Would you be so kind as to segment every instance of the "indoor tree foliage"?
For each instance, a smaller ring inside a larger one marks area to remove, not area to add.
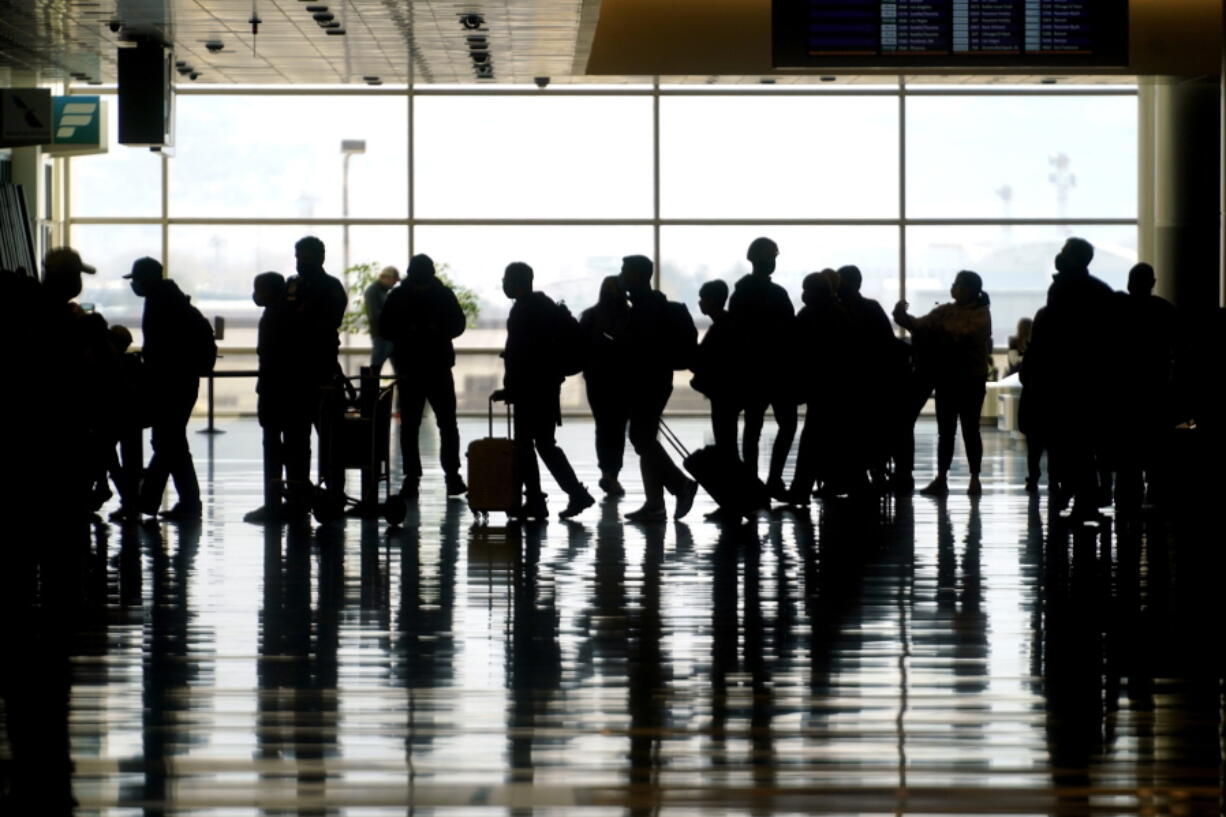
[[[376,280],[383,266],[377,262],[367,262],[350,266],[346,271],[348,283],[347,291],[349,298],[349,303],[342,325],[342,331],[352,334],[364,334],[369,332],[369,321],[363,296],[367,287]],[[449,264],[436,264],[436,277],[446,286],[453,291],[465,315],[468,327],[475,327],[480,308],[477,295],[472,289],[453,283],[448,274]]]

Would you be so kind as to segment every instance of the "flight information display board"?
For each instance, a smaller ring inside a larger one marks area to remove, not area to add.
[[[896,68],[1122,68],[1128,65],[1128,0],[773,0],[773,36],[774,63],[776,68],[865,67]]]

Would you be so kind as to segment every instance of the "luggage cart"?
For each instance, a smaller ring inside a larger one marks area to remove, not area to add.
[[[391,420],[393,412],[394,386],[381,387],[379,378],[364,366],[359,377],[351,378],[338,374],[321,407],[319,458],[320,484],[315,488],[311,510],[317,521],[324,525],[348,515],[363,518],[383,517],[390,525],[399,525],[405,517],[405,506],[402,498],[391,488]],[[351,469],[361,470],[361,496],[356,500],[345,493],[344,473]],[[384,498],[380,502],[380,484]]]

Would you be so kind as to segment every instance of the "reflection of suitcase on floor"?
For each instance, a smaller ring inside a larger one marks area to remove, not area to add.
[[[489,437],[471,442],[467,450],[468,468],[468,505],[475,514],[487,514],[492,511],[509,512],[518,507],[520,499],[520,489],[514,441],[511,437],[511,407],[507,405],[507,438],[497,438],[493,436],[493,399],[489,404]]]
[[[712,445],[689,453],[674,432],[661,419],[661,432],[670,445],[683,457],[683,466],[723,510],[751,519],[759,512],[770,508],[770,498],[765,486],[753,470],[738,457],[729,455]]]

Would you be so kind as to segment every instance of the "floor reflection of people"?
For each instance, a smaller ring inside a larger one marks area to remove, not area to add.
[[[191,697],[184,694],[188,687],[203,682],[199,657],[195,653],[202,647],[211,648],[192,627],[197,612],[192,610],[188,594],[201,535],[200,523],[189,521],[177,526],[177,545],[172,556],[160,527],[144,526],[144,540],[149,558],[151,587],[143,671],[142,714],[143,783],[138,792],[121,793],[121,800],[143,802],[145,817],[159,817],[174,811],[170,774],[174,757],[186,753],[191,742],[202,739],[189,730],[193,719],[184,713],[193,706]]]
[[[454,629],[457,560],[459,553],[461,526],[465,511],[461,503],[446,503],[439,529],[437,564],[430,559],[423,560],[421,550],[435,540],[432,533],[423,536],[419,509],[410,506],[404,526],[390,537],[392,546],[398,549],[400,561],[400,592],[395,623],[393,676],[407,691],[407,733],[405,752],[411,781],[415,775],[415,755],[427,752],[433,744],[435,734],[446,727],[440,721],[452,704],[438,696],[426,695],[423,702],[419,697],[422,691],[448,688],[453,677],[456,649]]]
[[[668,660],[662,646],[663,624],[661,612],[661,568],[663,564],[665,525],[654,524],[644,526],[645,544],[642,571],[642,587],[638,606],[628,606],[626,617],[628,640],[628,705],[630,718],[629,759],[630,798],[633,804],[628,812],[632,815],[657,814],[659,797],[660,750],[668,713],[667,691],[671,677]]]
[[[552,740],[540,735],[550,726],[549,711],[561,688],[562,664],[559,634],[560,616],[553,593],[539,585],[539,565],[544,527],[537,524],[524,528],[522,559],[517,565],[512,598],[512,622],[506,654],[509,703],[507,710],[508,764],[508,783],[531,783],[535,776],[535,748]],[[530,807],[524,813],[533,813]]]
[[[264,529],[264,591],[260,622],[260,642],[257,675],[261,692],[257,718],[258,756],[267,760],[281,759],[292,762],[299,814],[321,814],[329,778],[328,759],[337,755],[338,715],[339,624],[344,604],[344,528],[323,526],[315,537],[307,525],[289,525],[285,530],[284,543],[277,525]],[[316,597],[312,605],[312,551],[318,552],[319,565],[316,577]],[[267,774],[281,777],[275,769]]]
[[[89,528],[85,522],[59,520],[47,523],[46,540],[16,536],[0,556],[0,631],[5,643],[6,658],[0,662],[0,700],[4,715],[2,734],[7,740],[8,757],[0,761],[0,814],[72,816],[76,802],[73,794],[69,731],[71,677],[69,657],[75,633],[83,619],[80,592],[84,561],[88,552]],[[37,541],[44,547],[40,552],[28,544]],[[13,526],[20,532],[21,522]]]

